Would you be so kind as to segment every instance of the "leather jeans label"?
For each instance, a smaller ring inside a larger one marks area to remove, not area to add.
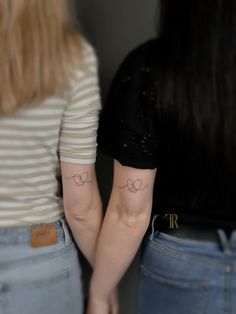
[[[37,248],[45,246],[54,245],[58,243],[57,230],[55,224],[45,224],[47,225],[36,226],[31,228],[31,245],[33,248]]]

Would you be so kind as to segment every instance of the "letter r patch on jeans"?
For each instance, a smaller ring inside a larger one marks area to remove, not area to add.
[[[31,245],[33,248],[37,248],[45,246],[53,245],[58,243],[57,230],[55,224],[44,224],[46,225],[34,226],[36,227],[31,227]]]

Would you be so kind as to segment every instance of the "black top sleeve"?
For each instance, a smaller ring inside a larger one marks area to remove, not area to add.
[[[152,40],[133,51],[126,58],[120,67],[114,79],[106,102],[102,111],[98,133],[98,143],[99,147],[104,153],[117,160],[123,165],[143,169],[155,169],[158,165],[159,140],[155,125],[155,85],[151,79],[152,75],[152,68],[149,62],[151,60],[150,55]]]

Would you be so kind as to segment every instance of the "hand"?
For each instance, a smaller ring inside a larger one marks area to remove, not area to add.
[[[118,314],[118,308],[119,310],[118,301],[118,293],[116,288],[107,299],[102,299],[96,296],[97,295],[90,296],[88,304],[88,306],[86,314]]]
[[[109,314],[118,314],[119,310],[118,294],[118,290],[116,288],[111,294],[109,298]]]
[[[109,305],[108,301],[97,300],[94,298],[90,298],[88,303],[88,307],[86,313],[87,314],[110,314],[109,311]]]

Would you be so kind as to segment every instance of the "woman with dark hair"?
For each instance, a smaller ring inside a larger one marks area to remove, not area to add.
[[[101,150],[114,159],[114,180],[109,204],[98,243],[95,266],[90,288],[90,313],[108,313],[107,299],[110,293],[118,283],[132,260],[149,226],[149,230],[142,246],[138,303],[136,313],[161,314],[185,313],[189,314],[236,313],[236,300],[234,296],[236,285],[236,211],[236,162],[236,27],[236,2],[232,0],[227,1],[199,0],[181,0],[177,1],[163,0],[161,8],[161,31],[160,38],[149,41],[132,51],[121,66],[112,85],[101,119],[99,134],[99,142]]]

